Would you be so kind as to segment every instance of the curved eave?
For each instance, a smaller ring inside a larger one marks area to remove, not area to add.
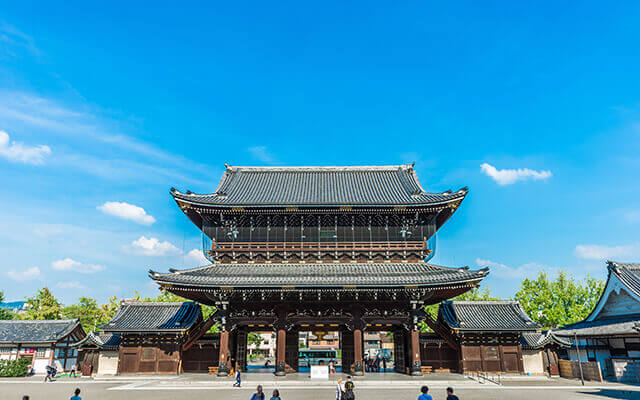
[[[295,290],[306,289],[339,289],[343,290],[364,289],[387,289],[391,288],[402,289],[435,288],[447,289],[448,287],[466,284],[474,284],[479,282],[488,275],[488,269],[484,268],[477,271],[478,276],[466,279],[447,282],[435,283],[421,283],[407,285],[389,284],[351,284],[347,283],[339,285],[331,284],[324,285],[314,284],[270,284],[270,283],[258,285],[254,284],[237,284],[229,285],[217,284],[195,283],[176,281],[171,279],[172,274],[161,274],[154,271],[149,271],[149,277],[159,284],[168,284],[176,287],[180,286],[185,287],[194,287],[206,289],[262,289],[266,288],[275,289]]]
[[[464,199],[468,193],[468,188],[460,188],[457,192],[451,194],[451,197],[441,201],[437,201],[420,203],[374,203],[366,204],[360,203],[356,204],[350,203],[314,203],[298,204],[294,203],[286,204],[265,204],[243,203],[226,204],[214,203],[206,201],[200,201],[196,198],[188,198],[191,196],[204,196],[195,194],[188,194],[180,192],[176,189],[172,188],[170,192],[172,196],[179,206],[183,204],[188,204],[193,206],[204,207],[215,209],[231,209],[235,208],[258,209],[272,208],[276,209],[299,208],[303,209],[316,208],[325,208],[329,209],[342,208],[372,209],[389,208],[396,208],[401,207],[407,209],[434,207],[446,205],[460,201]],[[428,194],[435,195],[433,192]]]

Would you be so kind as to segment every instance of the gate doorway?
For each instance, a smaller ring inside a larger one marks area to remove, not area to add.
[[[238,367],[242,371],[250,373],[275,373],[276,351],[276,333],[273,331],[254,331],[242,330],[238,332],[236,339],[236,356]]]
[[[365,373],[382,373],[394,371],[394,362],[395,348],[394,333],[390,331],[365,331],[363,334],[363,342],[364,346],[363,359]]]

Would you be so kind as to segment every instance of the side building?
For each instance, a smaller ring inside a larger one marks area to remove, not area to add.
[[[201,337],[212,325],[203,320],[201,305],[191,302],[145,302],[127,301],[122,303],[112,320],[101,327],[106,334],[117,334],[120,338],[117,373],[122,374],[176,374],[184,371],[183,364],[183,358],[188,359],[187,351],[195,342],[196,337]]]
[[[536,332],[540,327],[525,313],[518,301],[446,301],[440,304],[438,316],[436,323],[430,323],[435,332],[439,334],[455,352],[447,352],[450,357],[457,354],[460,372],[490,372],[525,373],[521,343],[522,334]]]
[[[640,382],[640,263],[624,263],[612,261],[607,261],[608,277],[604,290],[594,309],[585,320],[564,327],[553,332],[557,335],[574,341],[574,346],[568,353],[570,360],[595,361],[599,362],[605,378],[622,381]],[[575,349],[575,341],[576,337],[579,351],[579,356]]]
[[[59,372],[64,371],[69,371],[73,366],[77,366],[78,353],[74,344],[82,340],[86,335],[78,319],[68,320],[8,320],[0,321],[0,359],[9,360],[15,360],[21,358],[28,358],[35,374],[45,374],[47,365],[55,365]]]

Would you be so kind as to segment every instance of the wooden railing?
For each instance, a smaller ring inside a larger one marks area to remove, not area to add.
[[[304,252],[308,253],[319,252],[331,252],[336,251],[340,252],[387,251],[420,251],[429,252],[427,240],[421,241],[383,241],[361,242],[219,242],[213,241],[212,246],[212,252],[234,252],[238,253],[255,252],[272,252],[276,253],[287,252]]]

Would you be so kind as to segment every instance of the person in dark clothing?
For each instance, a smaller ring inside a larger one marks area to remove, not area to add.
[[[48,379],[51,382],[53,382],[57,371],[55,367],[51,365],[47,365],[46,368],[47,375],[45,377],[44,382],[47,382]]]
[[[263,389],[261,385],[259,385],[258,384],[256,393],[253,394],[250,400],[265,400],[265,396],[263,392]]]
[[[385,357],[382,358],[383,372],[386,372],[387,364],[387,358]]]
[[[458,396],[454,395],[454,391],[452,387],[448,387],[446,390],[447,394],[447,396],[446,400],[459,400]]]
[[[347,376],[347,378],[344,387],[344,393],[342,397],[343,400],[355,400],[355,394],[354,392],[355,386],[352,380],[351,381],[351,376]]]

